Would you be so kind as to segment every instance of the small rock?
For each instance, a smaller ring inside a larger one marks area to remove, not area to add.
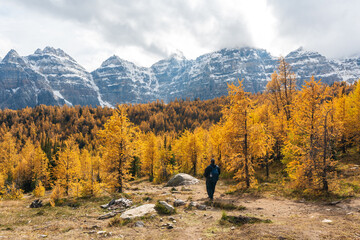
[[[163,222],[163,218],[159,218],[161,219],[158,221]]]
[[[171,221],[174,223],[176,223],[176,220]]]
[[[206,205],[198,205],[197,208],[199,210],[206,210]]]
[[[145,227],[145,226],[144,222],[140,221],[138,221],[135,223],[135,227]]]
[[[99,229],[100,227],[101,226],[95,225],[94,225],[89,229]]]
[[[42,201],[43,200],[37,199],[35,200],[30,204],[30,208],[39,208],[43,206]]]
[[[174,228],[172,224],[169,223],[167,226],[167,229],[173,229]]]
[[[199,204],[197,202],[193,201],[191,201],[189,205],[191,207],[197,207]]]
[[[149,217],[151,218],[155,218],[157,215],[158,214],[153,214]]]
[[[97,234],[100,235],[104,235],[108,232],[104,231],[98,231]]]
[[[235,230],[235,227],[233,226],[232,225],[231,230]]]
[[[40,235],[38,236],[42,238],[47,238],[47,235],[42,234]]]
[[[170,213],[174,213],[175,212],[175,208],[166,202],[164,201],[159,201],[159,204],[163,205]]]
[[[120,198],[116,200],[114,199],[112,199],[108,204],[102,205],[99,207],[112,210],[119,209],[119,208],[122,209],[128,208],[132,206],[132,200],[125,198]]]
[[[175,208],[176,207],[186,205],[186,202],[185,201],[180,199],[176,199],[173,204]]]
[[[353,215],[353,212],[348,212],[347,215]]]
[[[175,220],[176,219],[172,216],[171,215],[168,219],[171,221]]]
[[[105,214],[97,218],[98,220],[102,220],[111,218],[116,216],[118,214],[114,212],[110,212],[110,213]]]
[[[324,223],[332,223],[333,221],[329,219],[325,219],[321,221]]]

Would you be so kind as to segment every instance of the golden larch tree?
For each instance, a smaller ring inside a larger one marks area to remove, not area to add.
[[[129,177],[129,166],[131,162],[136,154],[136,143],[139,133],[138,128],[133,125],[127,117],[125,106],[119,106],[110,118],[104,125],[104,129],[99,131],[98,135],[101,142],[101,148],[104,166],[104,169],[106,173],[105,180],[113,190],[117,189],[119,192],[123,192],[126,181]]]
[[[78,184],[80,177],[81,168],[80,161],[80,153],[79,148],[74,139],[71,137],[65,141],[63,146],[57,154],[56,161],[55,160],[56,166],[54,170],[54,176],[57,180],[61,187],[65,188],[65,194],[69,196],[69,191],[76,185]]]

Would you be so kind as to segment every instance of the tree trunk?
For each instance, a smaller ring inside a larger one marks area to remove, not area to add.
[[[245,132],[244,139],[244,151],[245,169],[245,173],[246,187],[249,188],[250,186],[250,181],[248,165],[248,144],[247,140],[248,136],[247,131],[247,111],[245,110],[244,128]]]
[[[327,173],[327,165],[326,161],[327,153],[327,118],[328,113],[326,113],[324,121],[324,134],[323,151],[323,174],[322,178],[323,186],[323,191],[328,191]]]

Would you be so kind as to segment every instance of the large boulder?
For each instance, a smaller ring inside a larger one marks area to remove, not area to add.
[[[166,187],[173,187],[185,185],[191,185],[199,183],[199,180],[187,174],[183,173],[178,173],[180,174],[177,174],[170,179],[165,186]]]
[[[155,204],[145,204],[138,207],[130,209],[122,213],[120,217],[124,219],[133,219],[133,218],[145,216],[147,214],[155,212]]]

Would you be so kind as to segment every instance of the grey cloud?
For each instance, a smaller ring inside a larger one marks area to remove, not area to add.
[[[336,58],[349,56],[360,53],[360,22],[360,17],[359,13],[360,5],[360,1],[354,0],[340,1],[342,0],[300,0],[289,0],[285,1],[279,0],[268,0],[269,4],[272,6],[274,14],[278,22],[278,36],[288,38],[297,43],[311,50],[316,50],[327,56]]]
[[[210,49],[217,49],[223,47],[233,47],[238,46],[251,45],[251,37],[241,16],[236,16],[237,13],[224,13],[220,11],[221,7],[221,1],[207,0],[195,1],[197,5],[193,7],[192,0],[166,0],[162,1],[154,0],[142,0],[138,1],[120,0],[51,0],[13,0],[12,2],[37,11],[42,14],[47,14],[68,21],[75,22],[95,31],[99,32],[106,41],[116,46],[137,46],[154,55],[162,57],[168,54],[167,50],[167,46],[163,46],[159,41],[159,34],[166,35],[167,32],[173,29],[180,29],[178,34],[192,37],[200,46],[205,46]],[[202,28],[210,22],[214,24],[208,29]]]

